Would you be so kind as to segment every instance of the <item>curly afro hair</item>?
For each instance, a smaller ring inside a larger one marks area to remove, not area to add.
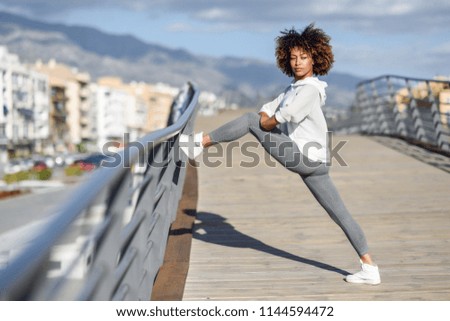
[[[285,30],[281,32],[282,35],[276,38],[276,49],[275,54],[278,67],[282,70],[282,72],[290,77],[294,76],[294,73],[290,65],[290,52],[292,48],[297,47],[301,48],[307,52],[312,58],[314,63],[313,68],[313,73],[316,75],[326,75],[331,68],[334,61],[334,56],[332,51],[332,47],[329,43],[331,38],[322,30],[314,27],[313,23],[309,25],[300,33],[293,28],[289,30]]]

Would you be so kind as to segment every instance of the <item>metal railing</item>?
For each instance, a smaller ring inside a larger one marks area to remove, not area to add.
[[[150,300],[154,279],[163,261],[169,228],[175,217],[184,182],[187,160],[185,155],[179,152],[179,134],[193,132],[198,92],[195,86],[188,83],[174,101],[168,127],[148,134],[139,140],[131,143],[120,152],[105,160],[102,166],[93,173],[56,212],[29,245],[0,272],[0,299],[5,300]]]
[[[446,152],[450,151],[450,81],[411,78],[387,75],[361,82],[357,87],[356,98],[351,119],[347,121],[347,128],[353,127],[353,131],[359,131],[367,134],[386,135],[392,135],[408,139]]]

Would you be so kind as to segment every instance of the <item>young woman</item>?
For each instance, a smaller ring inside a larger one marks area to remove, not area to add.
[[[333,64],[334,60],[329,36],[311,24],[300,33],[293,29],[283,32],[276,40],[276,58],[278,67],[287,75],[294,78],[291,84],[274,100],[264,105],[258,113],[248,113],[230,122],[207,134],[200,133],[189,136],[183,135],[180,139],[180,147],[192,160],[200,155],[204,149],[214,144],[233,141],[249,133],[257,138],[268,153],[289,170],[298,173],[313,195],[330,216],[342,229],[360,258],[361,271],[345,277],[346,282],[377,285],[381,282],[379,271],[368,252],[367,242],[362,230],[349,213],[329,175],[329,169],[327,165],[327,125],[321,108],[324,104],[326,98],[325,89],[328,85],[314,76],[327,74]],[[196,143],[192,146],[185,145],[188,141]]]

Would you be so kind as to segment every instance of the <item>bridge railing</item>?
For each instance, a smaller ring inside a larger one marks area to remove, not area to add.
[[[187,160],[185,155],[179,152],[179,134],[193,132],[198,92],[195,86],[188,83],[174,101],[168,127],[148,134],[136,142],[132,142],[119,153],[110,154],[100,167],[64,202],[24,250],[13,259],[0,273],[0,299],[5,300],[150,300],[154,279],[163,261],[169,228],[175,217],[184,182]]]
[[[411,78],[387,75],[361,82],[357,87],[355,103],[351,119],[347,121],[347,127],[357,131],[369,134],[392,135],[412,140],[448,152],[450,148],[450,81]]]

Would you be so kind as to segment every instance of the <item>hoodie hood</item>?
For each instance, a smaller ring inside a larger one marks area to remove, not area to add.
[[[295,88],[299,86],[308,85],[312,85],[318,89],[319,91],[322,107],[325,103],[326,99],[326,95],[325,88],[328,86],[326,82],[320,80],[316,77],[309,77],[304,79],[296,81],[291,85]]]

